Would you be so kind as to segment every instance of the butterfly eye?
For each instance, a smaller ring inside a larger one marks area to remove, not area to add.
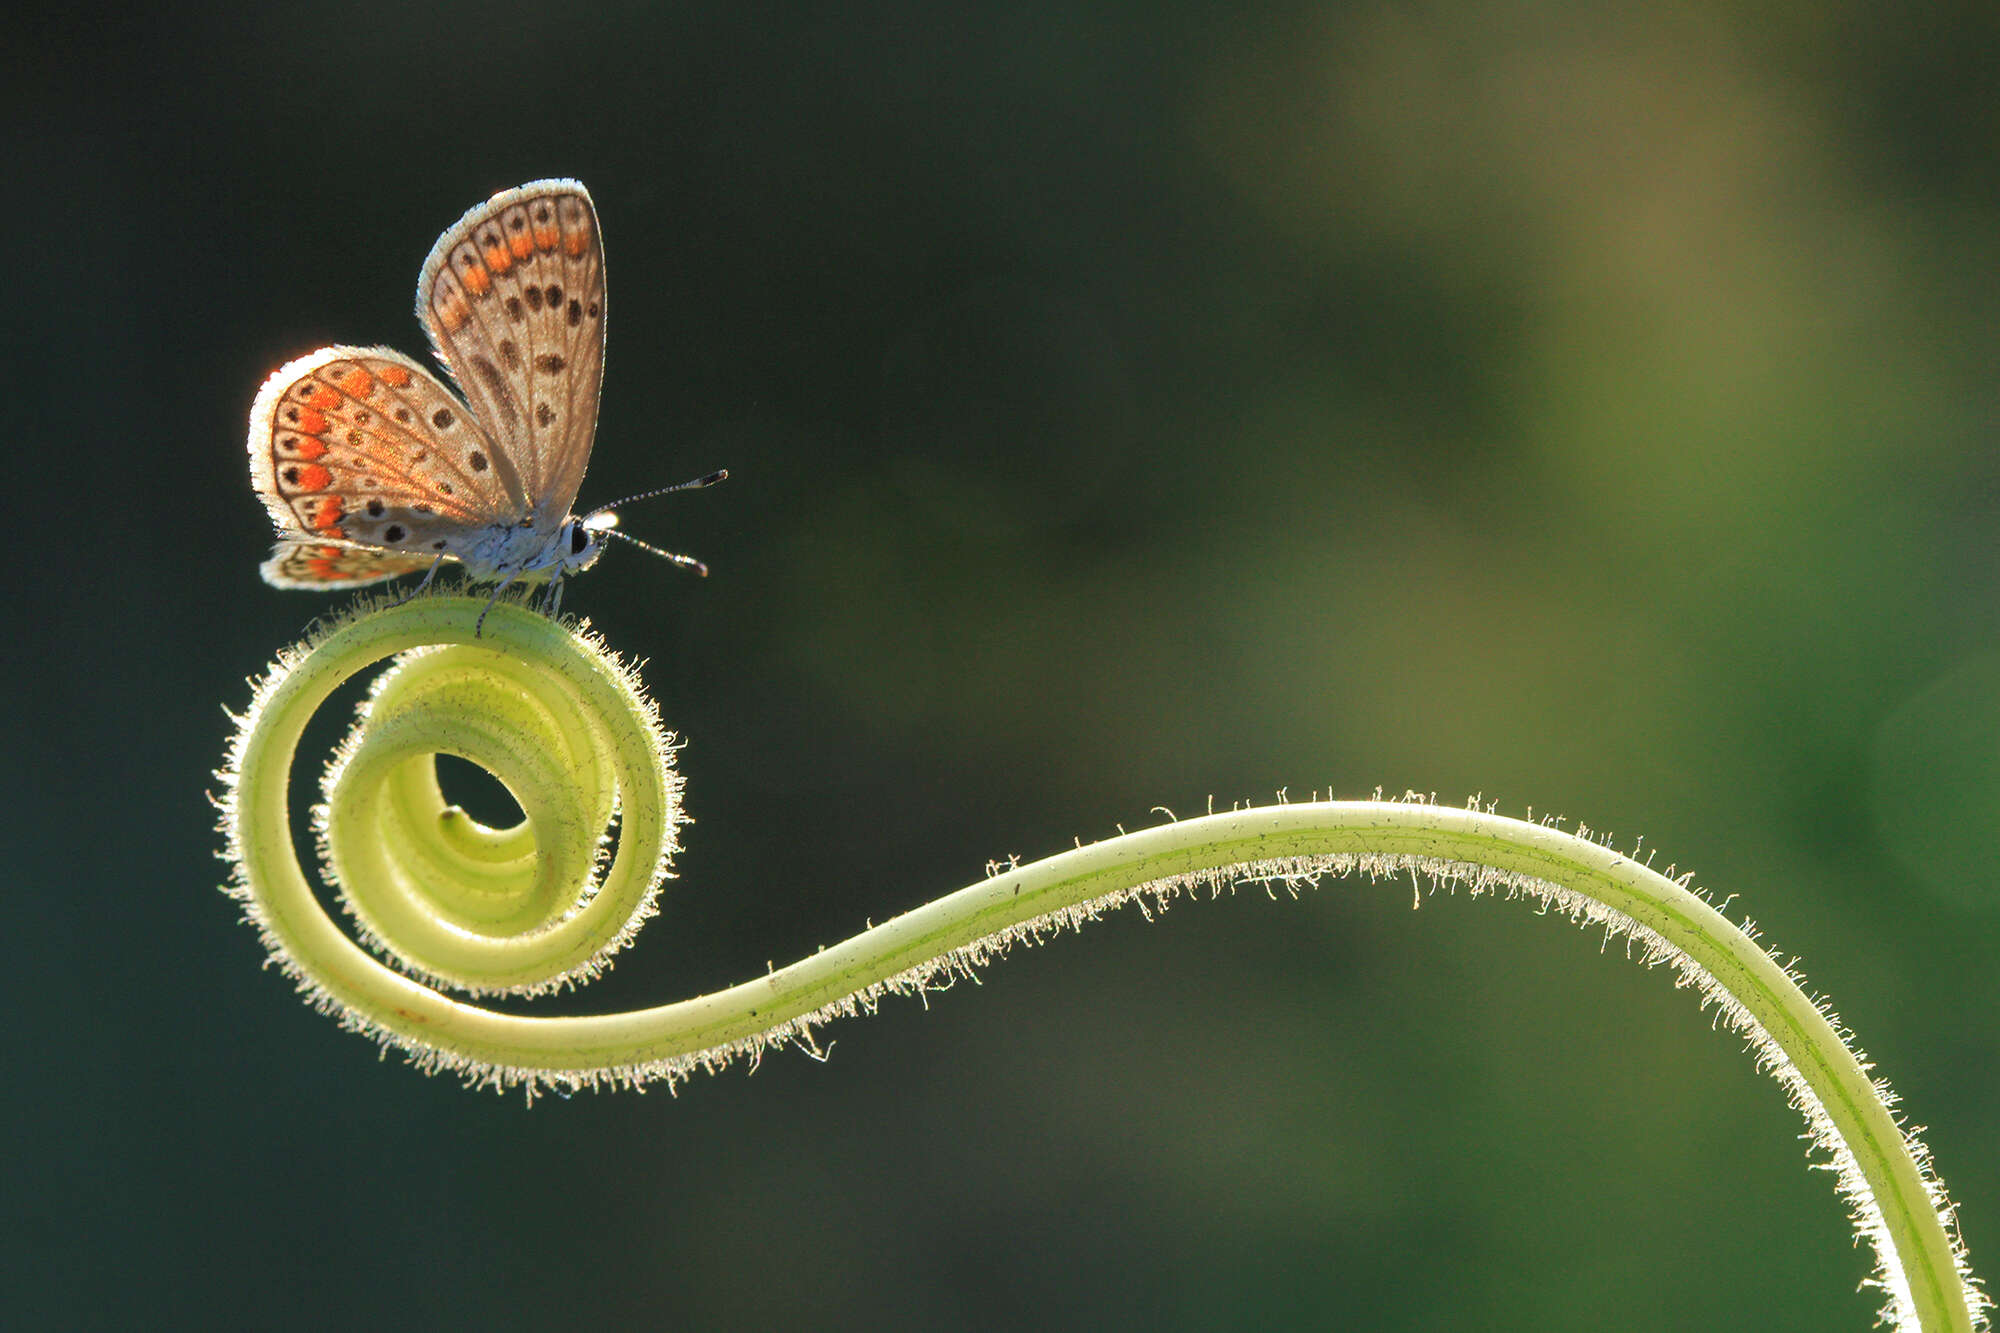
[[[582,523],[571,523],[570,528],[570,549],[572,555],[582,555],[591,544],[591,536]]]

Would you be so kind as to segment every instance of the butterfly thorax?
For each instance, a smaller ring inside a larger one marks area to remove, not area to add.
[[[537,582],[564,576],[590,567],[601,552],[601,543],[580,519],[569,517],[552,531],[529,520],[517,524],[490,527],[450,553],[463,563],[472,582],[516,581]]]

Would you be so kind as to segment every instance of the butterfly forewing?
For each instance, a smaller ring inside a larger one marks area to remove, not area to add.
[[[596,425],[604,353],[604,266],[596,213],[585,187],[573,180],[549,180],[504,192],[471,210],[441,237],[425,264],[418,289],[418,312],[440,357],[499,446],[494,457],[496,480],[538,529],[550,530],[568,516],[587,464]]]
[[[362,544],[424,554],[457,556],[479,532],[521,517],[498,476],[500,452],[461,400],[414,361],[388,348],[327,347],[282,367],[269,378],[252,408],[249,441],[252,481],[283,536],[305,538],[320,544]]]

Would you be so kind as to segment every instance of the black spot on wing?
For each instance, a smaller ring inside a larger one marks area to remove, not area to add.
[[[471,360],[472,367],[483,382],[498,409],[511,425],[518,420],[518,412],[504,376],[490,360],[482,356],[474,356]]]

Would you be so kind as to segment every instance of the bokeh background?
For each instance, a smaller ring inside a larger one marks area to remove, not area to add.
[[[952,993],[834,1028],[829,1062],[787,1054],[680,1090],[523,1103],[422,1077],[300,1006],[222,894],[208,790],[243,683],[325,605],[257,581],[269,527],[245,480],[243,417],[265,372],[326,341],[423,345],[409,306],[418,265],[439,230],[487,193],[547,174],[580,176],[599,202],[612,277],[609,366],[587,503],[728,466],[725,488],[631,510],[628,529],[711,562],[705,584],[618,549],[569,593],[619,650],[639,656],[683,751],[695,824],[663,917],[576,1011],[659,1002],[741,979],[1025,857],[1208,803],[1413,788],[1644,837],[1797,956],[1925,1126],[1982,1270],[2000,1266],[2000,868],[1992,832],[2000,801],[2000,10],[1990,4],[898,5],[535,5],[480,3],[54,9],[12,20],[3,60],[10,191],[4,460],[11,502],[4,819],[12,934],[5,1300],[22,1326],[371,1325],[907,1328],[1866,1329],[1875,1306],[1827,1176],[1809,1171],[1783,1096],[1668,978],[1521,908],[1342,883],[1275,904],[1256,891],[1028,949]]]

